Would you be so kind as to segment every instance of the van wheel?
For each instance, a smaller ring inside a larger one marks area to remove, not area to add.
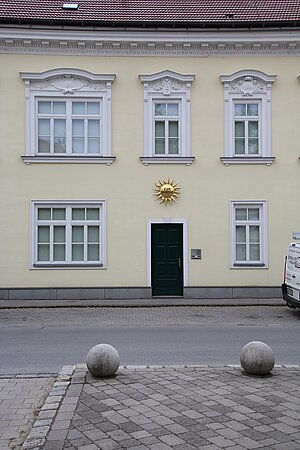
[[[287,306],[292,309],[296,309],[296,307],[290,303],[288,302],[287,301]]]

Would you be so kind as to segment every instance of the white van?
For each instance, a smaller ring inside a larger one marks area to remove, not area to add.
[[[291,308],[300,308],[300,243],[290,243],[288,250],[288,254],[285,259],[284,276],[284,281],[282,285],[282,289],[283,299],[287,302],[287,306]]]

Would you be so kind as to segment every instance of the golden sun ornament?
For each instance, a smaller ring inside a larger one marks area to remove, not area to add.
[[[164,202],[165,206],[169,203],[175,202],[179,196],[180,192],[179,193],[180,188],[177,183],[175,184],[174,185],[174,180],[170,180],[170,178],[166,179],[168,180],[163,179],[163,181],[158,180],[158,183],[155,183],[156,188],[154,189],[155,191],[156,200],[160,200],[160,204]]]

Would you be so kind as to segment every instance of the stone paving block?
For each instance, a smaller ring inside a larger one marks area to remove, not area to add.
[[[99,450],[97,446],[94,444],[87,444],[89,445],[85,445],[78,447],[78,450]]]
[[[274,450],[299,450],[299,444],[298,444],[294,442],[288,442],[290,443],[277,444],[273,445]]]
[[[231,440],[225,438],[221,436],[217,436],[213,437],[207,438],[207,440],[220,447],[225,449],[226,448],[230,446],[235,445],[235,442]]]
[[[99,443],[101,450],[113,450],[119,448],[121,448],[121,446],[117,443],[111,439],[103,439],[105,440],[101,440]]]
[[[64,449],[64,441],[49,441],[51,442],[47,442],[43,448],[43,450],[62,450],[63,447]],[[39,450],[39,447],[38,448]]]
[[[295,428],[283,423],[274,423],[269,425],[277,430],[282,432],[286,434],[290,434],[294,433],[298,431],[297,428]]]
[[[179,445],[179,444],[183,445],[185,442],[184,440],[173,434],[168,434],[170,435],[164,435],[159,437],[159,439],[165,443],[170,446]]]

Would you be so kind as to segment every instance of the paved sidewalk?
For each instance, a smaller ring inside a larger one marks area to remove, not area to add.
[[[239,366],[217,367],[198,366],[156,367],[121,367],[114,378],[96,379],[87,372],[85,364],[74,367],[65,367],[60,374],[36,421],[32,430],[23,446],[23,450],[35,449],[54,450],[74,449],[83,450],[105,450],[120,449],[141,450],[145,449],[158,450],[176,449],[181,450],[217,450],[270,449],[279,450],[300,449],[300,366],[276,366],[271,375],[266,377],[257,377],[246,375]]]
[[[22,445],[30,431],[41,406],[42,406],[52,387],[55,380],[53,375],[46,374],[44,375],[29,375],[7,376],[0,376],[0,450],[14,449],[16,450],[21,449]]]

